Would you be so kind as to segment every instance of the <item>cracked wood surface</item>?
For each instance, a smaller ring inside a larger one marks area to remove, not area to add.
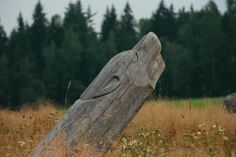
[[[160,54],[161,48],[160,41],[154,33],[151,32],[146,35],[130,50],[122,52],[113,57],[104,67],[98,75],[87,88],[80,97],[68,110],[63,117],[52,129],[49,133],[32,151],[30,155],[31,157],[72,156],[76,156],[80,150],[82,141],[98,152],[105,152],[116,138],[128,124],[136,114],[141,107],[146,97],[152,93],[158,80],[165,68],[165,64]]]

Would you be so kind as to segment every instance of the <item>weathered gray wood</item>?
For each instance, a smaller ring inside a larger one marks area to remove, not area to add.
[[[69,109],[62,119],[58,122],[50,132],[35,148],[30,155],[31,157],[72,156],[76,156],[76,155],[80,149],[80,142],[87,143],[91,146],[89,147],[99,151],[103,152],[108,149],[110,145],[122,131],[132,119],[140,108],[145,98],[152,93],[159,78],[164,70],[165,66],[160,53],[161,49],[161,45],[159,40],[155,34],[151,32],[144,36],[132,50],[122,52],[113,57],[105,66],[91,84],[87,88],[76,102]]]
[[[236,93],[233,93],[225,97],[224,101],[224,105],[226,109],[230,112],[236,113]]]

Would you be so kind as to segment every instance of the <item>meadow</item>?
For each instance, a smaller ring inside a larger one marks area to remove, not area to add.
[[[147,100],[143,106],[132,121],[123,132],[105,156],[113,156],[117,157],[121,156],[126,157],[236,157],[236,114],[228,113],[223,107],[223,98],[200,98],[198,99],[172,100]],[[24,107],[18,112],[5,109],[0,110],[0,157],[26,157],[34,146],[42,139],[54,124],[58,121],[65,111],[65,109],[56,108],[54,103],[49,102],[39,103],[37,108]]]

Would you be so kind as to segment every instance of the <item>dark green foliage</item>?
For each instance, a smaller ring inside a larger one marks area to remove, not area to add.
[[[165,5],[163,0],[162,0],[159,5],[158,9],[155,11],[150,20],[150,30],[154,31],[160,38],[168,38],[166,39],[171,40],[175,39],[175,36],[177,32],[177,28],[175,15],[172,4],[168,9]]]
[[[123,13],[121,17],[121,21],[119,23],[119,28],[118,32],[119,36],[117,36],[117,42],[118,50],[121,51],[129,49],[131,49],[137,41],[137,33],[135,29],[135,20],[133,15],[132,10],[128,2],[125,6]]]
[[[179,36],[180,42],[187,49],[192,60],[193,69],[199,69],[197,70],[193,70],[192,77],[193,75],[192,85],[190,86],[193,96],[210,95],[215,95],[217,91],[213,91],[218,81],[218,77],[216,74],[217,60],[216,55],[222,52],[219,47],[223,38],[223,34],[221,28],[220,15],[218,10],[216,6],[213,2],[209,2],[209,4],[203,9],[198,12],[194,13],[193,18],[189,19],[187,24],[184,25],[179,32]],[[219,69],[223,69],[222,64],[218,64],[221,66]]]
[[[56,45],[58,47],[60,47],[62,44],[64,37],[64,28],[62,24],[62,20],[60,16],[59,15],[55,15],[51,18],[51,22],[49,28],[49,41],[53,41]]]
[[[65,14],[64,22],[64,26],[66,30],[70,29],[79,36],[79,40],[83,47],[85,47],[87,46],[88,38],[87,40],[88,26],[88,20],[85,15],[85,14],[82,9],[82,5],[80,1],[81,0],[78,0],[75,4],[71,3],[69,5]]]
[[[1,82],[0,85],[0,102],[4,102],[6,103],[2,105],[5,107],[7,107],[6,101],[7,102],[8,100],[9,93],[8,86],[9,82],[8,77],[9,76],[8,71],[8,66],[9,62],[6,56],[4,55],[0,55],[0,75],[1,73],[0,82]]]
[[[35,67],[34,67],[39,75],[38,76],[41,80],[41,73],[44,66],[44,62],[42,52],[43,48],[45,45],[47,38],[47,22],[46,15],[43,11],[43,7],[39,0],[35,7],[33,14],[33,23],[31,27],[30,28],[30,45],[33,57],[32,59],[33,59],[35,63]]]
[[[104,42],[108,40],[109,40],[109,36],[113,33],[113,34],[117,33],[118,25],[117,17],[115,8],[114,7],[113,5],[111,8],[111,10],[108,6],[107,8],[101,28],[101,37],[100,37],[102,42]]]
[[[110,58],[119,52],[117,42],[118,44],[119,37],[118,26],[119,28],[116,11],[113,5],[111,8],[107,7],[106,13],[105,13],[101,28],[100,45],[101,50],[100,55],[99,55],[102,63],[106,63]]]
[[[222,80],[224,80],[222,84],[226,87],[226,91],[227,90],[230,92],[234,91],[236,86],[236,73],[232,71],[234,70],[235,72],[236,62],[236,43],[235,45],[236,37],[236,26],[235,28],[236,20],[236,1],[234,0],[227,0],[228,11],[223,15],[222,21],[222,25],[224,36],[222,43],[223,43],[221,49],[223,49],[223,53],[222,54],[218,54],[218,57],[221,58],[221,64],[224,62],[225,67],[224,70],[222,68],[219,72],[219,75],[223,76],[223,75],[227,78],[227,82],[226,80],[222,78]]]
[[[236,82],[236,74],[235,70],[236,66],[236,0],[226,0],[227,10],[224,14],[220,13],[214,1],[210,0],[205,7],[198,11],[194,10],[192,6],[188,9],[183,8],[176,12],[174,10],[174,5],[166,6],[163,0],[161,2],[150,18],[141,19],[136,23],[131,6],[127,3],[121,16],[117,16],[115,6],[107,7],[99,35],[93,28],[93,18],[95,15],[89,8],[85,11],[79,0],[75,3],[69,3],[63,20],[59,15],[54,15],[49,22],[45,15],[42,4],[38,2],[35,7],[33,14],[33,23],[29,27],[20,13],[18,19],[18,26],[14,29],[8,38],[3,28],[0,24],[0,107],[18,108],[23,103],[34,102],[40,99],[49,99],[64,105],[65,97],[69,86],[67,105],[72,104],[94,78],[108,60],[117,53],[123,50],[127,50],[132,48],[139,38],[150,31],[155,32],[160,38],[162,45],[162,54],[166,63],[166,68],[156,88],[156,95],[172,97],[185,97],[214,96],[225,95],[231,92],[235,92]]]
[[[2,26],[0,24],[0,55],[2,55],[3,54],[6,47],[7,39],[6,33],[5,32]]]

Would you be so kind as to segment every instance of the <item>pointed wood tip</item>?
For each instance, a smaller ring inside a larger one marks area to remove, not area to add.
[[[158,48],[159,47],[161,50],[161,44],[159,39],[155,33],[151,32],[150,32],[144,36],[133,48],[133,50],[139,51],[140,50],[144,50],[148,48],[147,46],[149,46],[153,44],[156,44]]]

